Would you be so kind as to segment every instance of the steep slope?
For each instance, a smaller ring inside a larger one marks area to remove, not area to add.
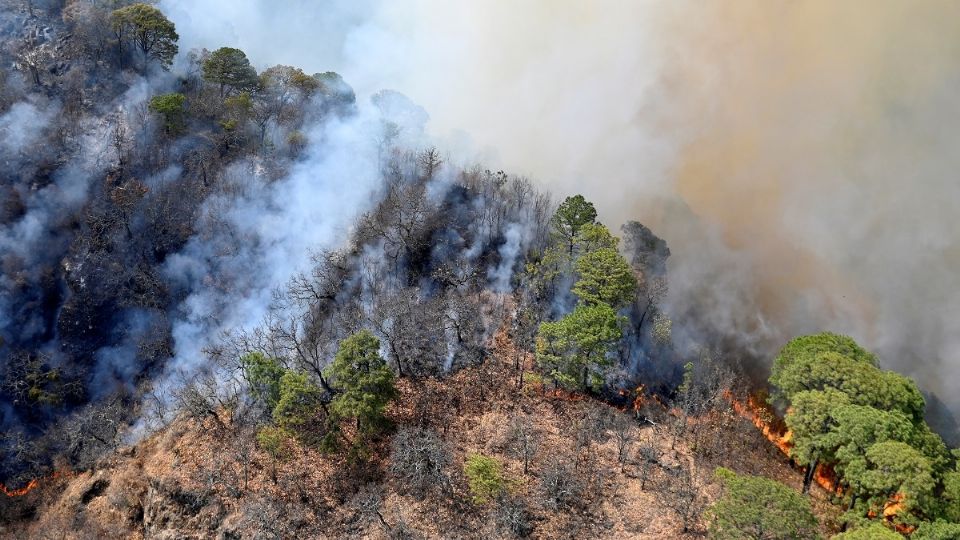
[[[732,409],[698,420],[703,428],[700,453],[692,450],[690,436],[673,437],[671,412],[659,410],[655,424],[588,397],[552,391],[529,381],[519,388],[515,351],[500,332],[493,357],[442,380],[401,381],[401,395],[388,413],[395,426],[392,434],[377,442],[367,462],[356,462],[296,446],[280,463],[252,444],[248,426],[234,425],[218,428],[210,421],[180,420],[138,444],[103,459],[91,471],[47,481],[28,496],[1,500],[6,515],[21,513],[22,519],[4,525],[4,536],[76,538],[118,537],[145,538],[272,538],[295,537],[336,538],[452,538],[513,537],[517,531],[538,538],[696,538],[703,533],[702,509],[718,496],[719,488],[711,473],[718,464],[743,472],[774,477],[798,489],[803,479],[777,449]],[[421,498],[394,467],[390,441],[412,426],[437,432],[449,455],[440,472],[449,478],[449,486],[430,486]],[[483,505],[472,505],[462,465],[474,452],[498,458],[510,480],[509,498]],[[510,428],[524,418],[533,443],[527,475]],[[838,512],[820,491],[814,491],[815,509],[828,529]],[[627,441],[622,465],[619,460],[618,433]],[[690,511],[685,534],[682,514]]]

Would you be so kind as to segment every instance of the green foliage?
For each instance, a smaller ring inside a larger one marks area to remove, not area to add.
[[[260,429],[256,435],[257,445],[275,460],[280,461],[286,460],[291,455],[291,450],[288,443],[289,435],[287,432],[280,428],[268,426]]]
[[[903,413],[882,411],[871,407],[858,405],[845,405],[836,408],[832,414],[836,424],[827,438],[827,444],[832,448],[836,463],[835,468],[856,493],[862,492],[864,475],[867,469],[866,450],[878,442],[905,440],[912,431],[912,425]]]
[[[878,364],[875,356],[861,347],[849,337],[827,332],[817,334],[797,337],[788,342],[775,358],[769,380],[777,393],[773,397],[777,399],[784,399],[789,400],[790,393],[787,389],[787,385],[782,380],[784,370],[789,369],[799,358],[806,359],[811,359],[822,353],[831,352],[839,354],[858,362],[863,362],[874,366]]]
[[[260,77],[260,84],[267,87],[274,86],[288,87],[302,93],[305,97],[309,97],[321,87],[321,83],[314,78],[304,73],[302,69],[289,66],[278,65],[265,69]]]
[[[251,396],[265,405],[268,410],[273,410],[276,406],[280,399],[281,387],[281,379],[286,371],[277,359],[268,357],[259,352],[251,352],[240,358],[240,365],[249,386]]]
[[[588,202],[582,195],[568,197],[560,204],[552,219],[553,230],[568,246],[568,251],[572,253],[575,239],[581,227],[587,224],[594,223],[597,213],[592,203]]]
[[[612,234],[607,227],[599,223],[585,223],[579,229],[575,238],[575,246],[580,253],[587,253],[599,249],[609,249],[618,250],[619,239]]]
[[[656,343],[663,345],[670,343],[672,339],[672,321],[668,316],[658,310],[653,317],[653,326],[652,335]]]
[[[280,380],[279,391],[279,398],[273,410],[273,417],[278,426],[294,435],[301,442],[310,446],[317,446],[323,444],[326,434],[325,423],[321,417],[323,390],[311,382],[306,374],[288,370],[283,373]]]
[[[226,110],[226,118],[220,122],[222,128],[227,131],[235,131],[238,127],[242,127],[250,118],[253,112],[253,100],[248,92],[242,92],[236,95],[228,97],[224,100],[224,106]]]
[[[143,3],[136,3],[113,11],[110,16],[110,23],[119,43],[129,42],[141,51],[144,57],[144,68],[150,59],[157,60],[164,69],[169,69],[178,50],[177,42],[179,37],[172,22],[165,17],[161,11],[150,5]]]
[[[867,469],[863,474],[860,482],[870,508],[876,513],[881,513],[885,503],[895,495],[902,496],[903,511],[909,512],[922,511],[929,508],[935,483],[932,468],[922,453],[905,443],[894,441],[886,441],[872,445],[866,452]]]
[[[502,471],[502,465],[497,459],[479,454],[472,454],[467,459],[464,466],[464,472],[467,477],[474,504],[484,504],[496,498],[506,490],[507,484]]]
[[[559,386],[583,389],[591,387],[595,388],[602,383],[603,370],[612,364],[607,354],[622,336],[621,326],[624,322],[608,304],[579,306],[572,312],[558,321],[541,323],[537,337],[536,358],[539,366],[551,376]]]
[[[349,105],[355,103],[356,97],[353,89],[344,80],[338,73],[333,72],[314,73],[311,77],[320,83],[319,92],[329,101],[343,105]]]
[[[178,93],[167,93],[158,95],[151,98],[148,107],[150,111],[161,116],[163,119],[165,132],[172,135],[180,132],[183,128],[185,110],[184,106],[186,101],[185,95]]]
[[[615,249],[607,248],[600,248],[581,255],[575,263],[575,268],[579,278],[572,290],[584,304],[590,305],[604,303],[616,309],[630,303],[635,297],[637,286],[636,278],[627,262]]]
[[[933,432],[926,422],[920,422],[916,424],[909,440],[904,441],[921,452],[929,461],[935,472],[942,473],[947,470],[951,461],[950,452],[943,440],[937,433]]]
[[[845,356],[836,352],[822,352],[815,355],[797,355],[791,363],[779,371],[776,384],[780,394],[790,401],[797,392],[812,390],[836,389],[846,394],[851,403],[870,406],[886,410],[894,410],[901,411],[912,419],[921,420],[925,406],[923,397],[914,383],[908,379],[898,374],[881,370],[871,364]]]
[[[219,85],[220,95],[224,97],[225,93],[250,91],[256,88],[259,83],[259,79],[255,70],[251,65],[244,52],[239,49],[228,47],[221,47],[210,54],[204,61],[202,65],[202,78],[211,83]]]
[[[298,155],[306,148],[308,140],[305,134],[299,131],[291,131],[287,137],[286,141],[290,150],[293,155]]]
[[[952,522],[960,523],[960,459],[956,465],[956,470],[948,472],[943,476],[943,492],[942,496],[943,512],[943,517]],[[960,449],[953,452],[960,454]]]
[[[394,385],[394,374],[380,354],[380,341],[366,329],[343,340],[332,364],[328,369],[328,373],[337,392],[329,408],[334,419],[347,418],[355,418],[361,433],[372,433],[385,423],[384,411],[387,405],[398,394]]]
[[[859,528],[833,536],[830,540],[903,540],[903,536],[887,528],[883,525],[879,523],[874,523],[865,527]]]
[[[738,475],[727,469],[721,468],[715,473],[724,485],[724,493],[711,508],[708,514],[710,519],[709,537],[721,540],[756,539],[773,540],[813,539],[819,538],[817,521],[812,512],[809,500],[801,494],[778,482],[767,478],[745,475]]]
[[[943,441],[924,421],[925,400],[913,380],[896,373],[879,369],[875,357],[847,337],[824,333],[793,339],[777,357],[770,380],[776,387],[780,401],[788,405],[785,421],[793,436],[792,456],[800,462],[813,464],[818,459],[835,469],[851,500],[851,510],[845,516],[847,523],[865,523],[873,516],[881,515],[892,499],[900,501],[894,521],[909,525],[937,517],[958,518],[950,509],[960,498],[960,485],[951,488],[951,473],[944,471],[952,460]]]
[[[914,532],[910,537],[913,540],[960,540],[960,523],[953,523],[941,521],[931,522],[922,523]]]
[[[565,246],[550,245],[540,254],[539,259],[532,259],[528,261],[525,268],[526,278],[529,287],[536,297],[545,301],[553,296],[560,277],[565,275],[571,267],[572,262],[571,257]]]
[[[793,446],[791,450],[792,457],[802,464],[812,464],[816,459],[826,458],[831,449],[830,433],[834,423],[832,413],[838,407],[849,404],[849,399],[846,394],[834,389],[802,391],[795,394],[785,419],[786,425],[793,434]]]

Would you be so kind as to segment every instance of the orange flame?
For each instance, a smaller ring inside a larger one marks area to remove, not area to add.
[[[66,478],[74,475],[75,473],[71,471],[55,471],[49,476],[31,479],[24,487],[16,489],[11,489],[0,483],[0,491],[8,497],[19,497],[24,496],[40,486],[41,484],[50,482],[59,478]]]
[[[758,430],[784,454],[789,457],[790,455],[792,433],[784,427],[775,426],[773,421],[777,418],[774,412],[754,395],[749,396],[745,402],[739,400],[730,393],[726,395],[730,401],[734,411],[742,417],[750,421]]]
[[[813,479],[820,487],[829,492],[839,495],[843,492],[838,484],[835,472],[832,468],[819,465],[815,471]]]
[[[742,417],[748,420],[771,442],[787,457],[791,459],[792,433],[779,419],[774,411],[756,395],[750,395],[745,402],[737,399],[732,393],[727,393],[726,397],[730,400],[733,410]],[[839,494],[841,489],[837,484],[837,480],[834,472],[831,468],[820,465],[814,472],[814,481],[822,488],[827,491]]]
[[[631,404],[623,409],[625,411],[628,407],[635,413],[639,413],[646,405],[655,405],[664,410],[669,408],[657,394],[648,391],[647,387],[643,384],[639,384],[632,392],[634,396]],[[617,392],[623,397],[629,398],[631,394],[629,390],[622,389]]]
[[[885,502],[882,512],[883,519],[892,524],[894,529],[901,534],[909,535],[914,532],[915,528],[914,526],[903,523],[896,522],[896,518],[905,508],[905,494],[897,492],[889,500]],[[869,512],[874,516],[875,512]]]

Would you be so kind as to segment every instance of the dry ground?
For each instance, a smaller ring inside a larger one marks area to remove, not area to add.
[[[452,451],[451,492],[437,492],[421,501],[406,493],[389,475],[389,436],[377,443],[365,465],[352,464],[345,459],[294,446],[290,458],[277,465],[275,482],[272,459],[253,444],[252,432],[223,431],[185,418],[134,446],[106,458],[93,470],[47,482],[23,498],[6,498],[0,508],[7,516],[21,515],[24,519],[0,528],[0,536],[30,538],[270,538],[271,527],[283,521],[300,537],[381,539],[401,536],[401,528],[428,538],[487,538],[504,536],[494,523],[495,504],[472,505],[461,465],[472,452],[502,459],[513,497],[526,501],[533,526],[532,538],[702,538],[705,525],[702,518],[692,520],[689,533],[682,533],[682,522],[669,503],[672,469],[691,467],[700,500],[705,504],[719,496],[711,475],[720,464],[741,472],[766,475],[799,489],[803,476],[749,423],[732,412],[722,418],[701,419],[701,452],[694,452],[689,436],[675,441],[668,428],[673,416],[663,410],[660,425],[633,422],[626,461],[621,468],[615,438],[611,432],[577,451],[575,429],[590,408],[625,414],[593,399],[551,392],[530,383],[519,389],[509,344],[498,342],[497,353],[482,366],[465,369],[443,380],[400,381],[401,396],[388,412],[395,426],[424,425],[440,432]],[[575,465],[585,489],[578,504],[557,510],[543,503],[539,479],[552,461],[559,458]],[[510,417],[519,413],[533,420],[542,440],[526,476],[521,461],[509,456],[504,443]],[[365,483],[383,499],[379,510],[386,525],[359,512],[355,494]],[[827,534],[837,514],[824,492],[814,488],[815,509]],[[645,444],[655,448],[655,463],[645,463],[637,450]]]

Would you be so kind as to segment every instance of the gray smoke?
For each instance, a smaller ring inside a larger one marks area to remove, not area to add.
[[[768,358],[791,335],[825,329],[846,332],[881,354],[883,364],[912,376],[959,413],[960,402],[949,386],[960,377],[960,229],[952,223],[960,208],[960,185],[955,178],[960,152],[957,134],[960,36],[954,28],[960,6],[952,1],[894,2],[742,1],[737,3],[573,1],[447,3],[434,0],[336,2],[319,9],[302,3],[280,9],[266,1],[196,3],[165,0],[185,39],[241,46],[260,64],[277,61],[335,68],[363,94],[384,86],[397,88],[429,108],[435,134],[459,142],[467,131],[477,148],[496,147],[500,166],[541,179],[561,193],[581,192],[596,202],[608,224],[638,218],[670,244],[670,312],[697,315],[701,327],[738,340],[749,353]]]
[[[322,249],[339,247],[348,239],[350,225],[377,200],[381,177],[377,141],[382,137],[383,121],[379,108],[360,103],[357,114],[346,118],[330,117],[305,130],[310,143],[306,157],[293,165],[288,175],[276,181],[266,176],[256,158],[232,164],[224,176],[230,188],[204,202],[198,233],[181,252],[168,258],[163,270],[167,278],[183,290],[190,291],[173,320],[174,357],[164,366],[164,373],[155,380],[156,395],[150,398],[170,399],[170,390],[209,367],[206,349],[217,344],[225,333],[250,330],[263,322],[270,309],[273,291],[287,284],[294,275],[308,268],[311,254]]]

